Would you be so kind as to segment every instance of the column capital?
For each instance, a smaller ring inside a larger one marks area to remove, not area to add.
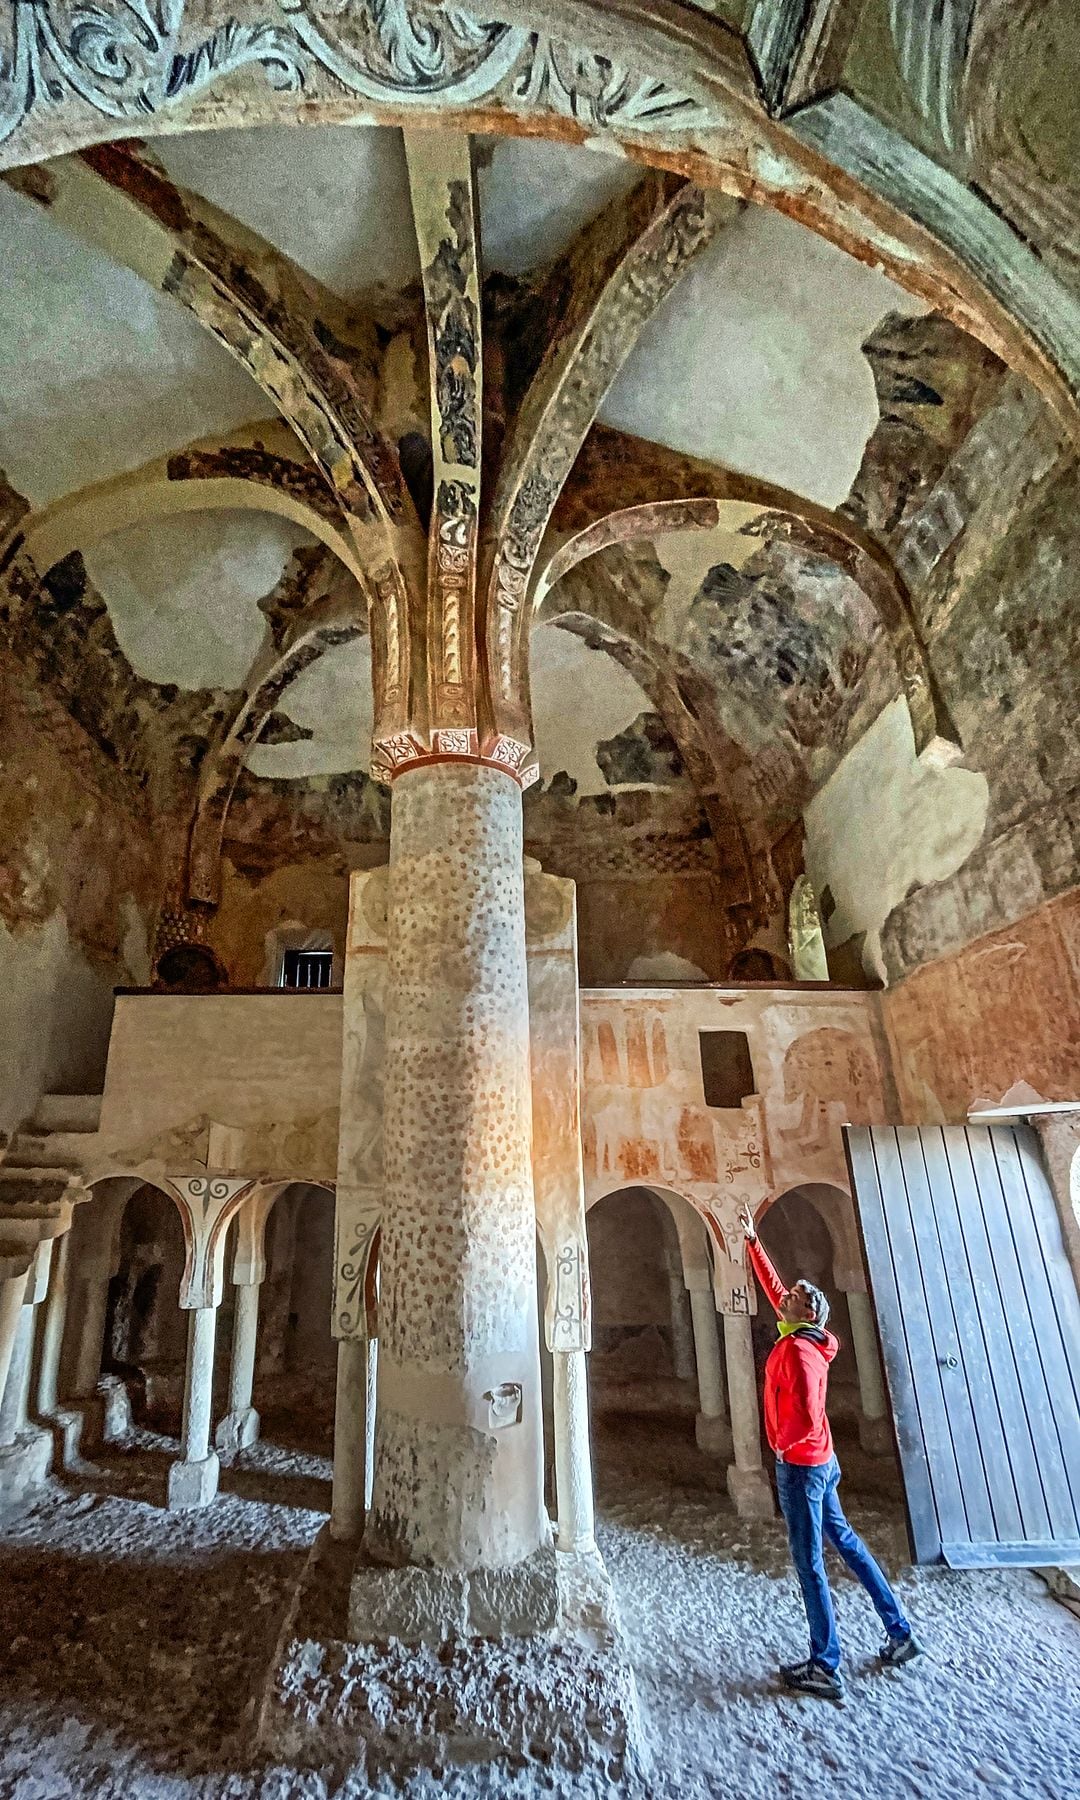
[[[442,727],[426,732],[409,730],[377,739],[373,745],[371,772],[373,779],[389,784],[407,769],[451,762],[493,767],[511,776],[524,791],[539,778],[539,769],[530,746],[517,739],[498,733],[480,734],[474,727]]]

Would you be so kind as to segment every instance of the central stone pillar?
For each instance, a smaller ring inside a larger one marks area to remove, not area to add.
[[[510,773],[478,761],[449,760],[404,769],[394,780],[389,881],[384,1125],[385,1209],[382,1230],[378,1383],[374,1488],[364,1547],[376,1562],[471,1574],[523,1563],[550,1540],[542,1489],[542,1413],[537,1324],[521,796]],[[364,1632],[363,1597],[353,1585],[353,1622]],[[489,1602],[499,1583],[479,1583]],[[448,1597],[469,1588],[444,1583]],[[446,1625],[461,1630],[461,1612]]]

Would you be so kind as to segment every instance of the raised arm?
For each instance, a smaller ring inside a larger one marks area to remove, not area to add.
[[[781,1304],[787,1292],[766,1252],[757,1237],[752,1215],[747,1204],[740,1209],[740,1220],[746,1239],[750,1260],[757,1278],[776,1314],[780,1316]]]

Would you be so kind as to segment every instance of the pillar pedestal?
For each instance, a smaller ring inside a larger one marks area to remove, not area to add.
[[[257,1441],[260,1433],[260,1417],[252,1403],[259,1311],[260,1283],[252,1281],[236,1284],[228,1411],[215,1431],[215,1445],[219,1451],[236,1451],[249,1447]]]
[[[384,1142],[385,1202],[381,1241],[380,1327],[374,1487],[350,1615],[351,1632],[366,1635],[380,1585],[370,1565],[391,1565],[399,1570],[403,1609],[423,1612],[428,1637],[443,1607],[446,1636],[461,1631],[460,1577],[469,1576],[470,1616],[548,1618],[555,1604],[539,1605],[537,1584],[550,1534],[542,1488],[542,1399],[538,1348],[521,801],[517,782],[499,766],[449,761],[406,769],[394,780],[388,896]]]
[[[850,1291],[846,1294],[851,1331],[852,1345],[856,1361],[860,1394],[859,1436],[862,1447],[872,1454],[883,1456],[893,1454],[894,1446],[871,1302],[866,1292]]]
[[[180,1510],[203,1506],[211,1502],[217,1491],[219,1476],[218,1456],[209,1450],[216,1322],[216,1307],[208,1306],[193,1309],[190,1315],[182,1439],[182,1458],[170,1467],[168,1483],[168,1510]]]
[[[740,1517],[755,1519],[772,1519],[776,1511],[772,1490],[762,1462],[759,1409],[750,1320],[749,1316],[724,1314],[725,1352],[728,1377],[734,1460],[727,1473],[728,1490]]]

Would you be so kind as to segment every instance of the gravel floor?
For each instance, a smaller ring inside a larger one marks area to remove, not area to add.
[[[833,1799],[1003,1795],[1015,1800],[1062,1800],[1080,1793],[1080,1624],[1032,1574],[905,1572],[898,1585],[932,1652],[920,1665],[894,1674],[874,1671],[877,1623],[858,1588],[842,1575],[835,1583],[850,1684],[845,1707],[780,1694],[774,1676],[777,1658],[803,1650],[804,1628],[780,1527],[742,1525],[684,1433],[627,1420],[598,1443],[601,1543],[623,1612],[653,1763],[647,1793],[659,1800],[816,1794]],[[225,1796],[362,1800],[367,1787],[247,1766],[242,1748],[254,1687],[268,1661],[290,1592],[329,1503],[329,1464],[317,1453],[260,1446],[223,1471],[223,1493],[207,1512],[172,1516],[162,1510],[171,1442],[139,1433],[0,1528],[0,1792],[1,1799],[216,1800]],[[555,1776],[469,1775],[411,1790],[449,1795],[593,1794]],[[889,1567],[903,1567],[903,1538],[896,1504],[872,1499],[850,1504],[851,1514]]]

